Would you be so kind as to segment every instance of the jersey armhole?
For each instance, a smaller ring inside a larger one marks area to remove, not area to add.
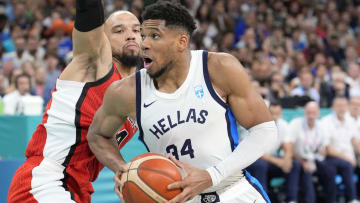
[[[228,108],[228,104],[222,99],[213,87],[213,85],[212,85],[208,69],[208,51],[204,50],[202,55],[203,63],[203,73],[205,82],[208,89],[213,99],[219,104],[226,109]]]

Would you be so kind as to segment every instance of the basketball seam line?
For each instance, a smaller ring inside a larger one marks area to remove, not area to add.
[[[146,170],[156,172],[169,178],[174,181],[178,181],[176,180],[170,176],[165,173],[164,173],[160,171],[149,168],[141,168],[141,170]],[[141,165],[140,163],[139,167],[139,169]],[[139,174],[138,175],[140,178]]]
[[[144,162],[142,164],[141,162],[137,169],[146,170],[159,173],[159,174],[164,175],[164,176],[169,178],[174,181],[176,181],[176,180],[164,173],[160,171],[149,168],[140,168],[141,166]],[[163,195],[160,194],[152,188],[153,191],[163,198],[166,199],[168,199],[163,196]],[[141,177],[139,174],[139,170],[137,170],[138,177],[147,184]]]
[[[127,191],[132,202],[134,202],[134,200],[132,196],[132,192],[131,194],[130,189],[131,188],[127,187]],[[129,178],[128,175],[129,177],[129,172],[127,172],[127,175],[126,182],[129,182]],[[134,162],[130,162],[129,171],[131,167],[131,166],[133,163]]]

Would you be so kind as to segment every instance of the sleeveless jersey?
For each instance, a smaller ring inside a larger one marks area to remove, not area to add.
[[[58,79],[52,93],[52,97],[47,106],[41,123],[33,134],[25,153],[27,158],[38,156],[47,158],[56,162],[56,163],[65,167],[65,177],[71,176],[71,178],[81,182],[88,182],[83,186],[91,184],[88,181],[94,181],[100,171],[103,167],[91,151],[88,145],[86,138],[87,133],[96,111],[101,105],[106,90],[111,83],[122,78],[116,67],[114,66],[105,77],[93,82],[79,82],[62,80]],[[117,135],[119,147],[121,147],[133,136],[137,129],[136,124],[128,119]]]
[[[208,59],[208,55],[207,51],[198,50],[196,51],[191,51],[191,61],[188,74],[182,85],[174,92],[169,94],[158,91],[154,86],[153,80],[150,78],[145,69],[141,70],[136,73],[136,88],[137,122],[139,127],[140,135],[139,139],[143,142],[149,151],[159,153],[167,156],[171,154],[180,161],[187,163],[199,168],[205,169],[215,165],[227,157],[234,150],[238,143],[238,138],[236,122],[231,112],[228,104],[224,102],[214,89],[210,80],[207,64]]]

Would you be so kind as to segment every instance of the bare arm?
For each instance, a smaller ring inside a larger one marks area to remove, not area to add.
[[[100,162],[115,172],[122,170],[125,163],[119,151],[117,146],[113,142],[113,136],[117,131],[126,121],[127,117],[130,113],[129,110],[136,108],[129,105],[129,101],[131,98],[135,99],[133,94],[129,93],[129,88],[127,85],[130,79],[125,79],[123,80],[114,82],[107,90],[104,97],[102,106],[98,109],[90,126],[87,138],[90,148]]]

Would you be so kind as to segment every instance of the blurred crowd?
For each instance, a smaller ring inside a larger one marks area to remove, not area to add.
[[[281,106],[287,108],[303,107],[309,100],[314,100],[322,107],[330,107],[335,96],[344,96],[348,98],[360,95],[360,70],[359,66],[360,58],[360,0],[196,0],[170,0],[174,2],[178,1],[188,8],[191,13],[196,19],[198,28],[194,34],[191,45],[193,49],[205,49],[212,51],[228,52],[236,56],[249,73],[253,85],[267,102],[280,102]],[[49,101],[51,92],[61,71],[71,59],[72,44],[71,37],[75,12],[73,0],[0,0],[0,96],[3,97],[17,90],[16,77],[23,73],[30,76],[30,80],[27,94],[42,97],[44,106]],[[106,14],[119,10],[129,10],[139,17],[144,7],[156,0],[104,0]]]
[[[324,184],[330,186],[323,189],[329,192],[334,189],[331,181],[336,174],[341,173],[343,182],[346,186],[346,196],[348,200],[355,200],[358,193],[352,179],[358,165],[356,159],[360,152],[360,148],[354,140],[360,137],[360,120],[358,116],[360,108],[360,0],[177,0],[187,7],[196,20],[198,29],[194,33],[191,44],[191,49],[203,49],[230,53],[237,57],[249,74],[253,86],[269,105],[278,125],[281,137],[279,147],[282,151],[280,155],[278,149],[256,162],[257,166],[249,169],[265,186],[269,183],[267,171],[275,165],[290,186],[299,185],[303,188],[310,188],[303,197],[304,202],[313,202],[315,197],[311,176],[317,172],[321,181],[325,177],[332,177]],[[5,114],[41,113],[44,106],[48,103],[57,78],[72,56],[72,46],[71,35],[74,23],[75,7],[75,0],[0,0],[0,102]],[[106,15],[118,10],[127,10],[133,13],[140,19],[143,8],[156,0],[104,0]],[[282,108],[296,108],[306,106],[304,117],[295,120],[288,124],[280,118]],[[335,111],[322,121],[325,125],[318,124],[318,108],[331,108]],[[287,201],[296,201],[298,190],[290,187],[285,192]]]

